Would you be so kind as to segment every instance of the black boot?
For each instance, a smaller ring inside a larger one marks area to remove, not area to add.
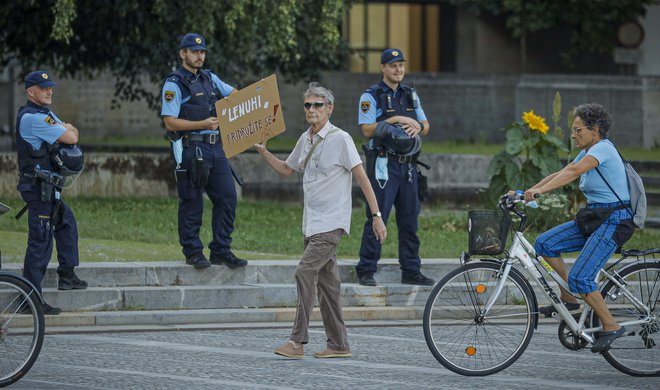
[[[235,256],[231,251],[224,253],[211,253],[210,262],[215,265],[220,265],[224,264],[233,269],[246,266],[248,262]]]
[[[43,313],[46,315],[58,315],[60,314],[62,310],[60,308],[51,306],[48,304],[44,302],[43,307]]]
[[[58,269],[57,273],[59,277],[58,284],[58,289],[61,290],[84,289],[88,288],[88,283],[86,281],[79,279],[75,273],[73,268],[68,269]]]

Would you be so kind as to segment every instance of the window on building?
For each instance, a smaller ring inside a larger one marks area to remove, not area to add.
[[[347,10],[343,26],[343,33],[352,51],[349,67],[352,72],[379,72],[380,56],[383,50],[393,46],[402,50],[408,62],[407,69],[411,71],[420,71],[435,72],[455,70],[455,27],[456,13],[453,5],[436,1],[366,1],[356,2]]]

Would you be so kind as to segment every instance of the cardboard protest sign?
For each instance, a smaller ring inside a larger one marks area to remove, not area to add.
[[[216,108],[218,115],[219,127],[221,132],[224,151],[227,157],[232,157],[250,148],[256,143],[260,143],[286,131],[281,108],[276,76],[274,74],[216,102]]]

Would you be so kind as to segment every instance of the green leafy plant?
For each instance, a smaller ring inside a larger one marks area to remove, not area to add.
[[[545,195],[539,203],[539,207],[535,209],[533,208],[528,208],[525,210],[528,218],[527,226],[536,231],[544,231],[572,219],[573,214],[569,210],[567,206],[569,204],[567,195],[557,192]]]
[[[549,127],[545,122],[544,118],[535,114],[532,110],[524,112],[522,118],[523,122],[514,122],[503,129],[506,133],[506,140],[505,149],[496,155],[492,160],[487,171],[489,182],[488,196],[493,203],[503,194],[512,189],[528,189],[538,182],[544,177],[561,169],[561,162],[559,152],[568,152],[569,150],[563,142],[557,135],[562,135],[560,128],[555,124],[554,134],[548,133]],[[559,112],[561,108],[560,102],[553,105],[554,111]],[[553,116],[559,119],[559,114]]]

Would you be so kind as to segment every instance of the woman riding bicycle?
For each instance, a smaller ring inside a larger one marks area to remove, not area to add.
[[[525,201],[531,201],[536,197],[562,187],[580,178],[579,187],[587,198],[587,214],[594,218],[591,225],[597,228],[592,232],[581,230],[575,220],[557,226],[541,234],[535,242],[535,251],[544,258],[568,284],[571,291],[580,294],[601,319],[603,330],[591,349],[595,353],[607,350],[613,341],[625,333],[625,329],[614,320],[595,282],[596,275],[614,252],[632,236],[634,228],[626,174],[623,162],[615,147],[606,137],[612,122],[604,106],[594,103],[580,105],[576,108],[571,135],[575,147],[582,150],[575,159],[560,171],[550,174],[525,192]],[[569,275],[560,253],[580,252]],[[580,309],[576,298],[562,288],[561,297],[569,310]],[[550,316],[555,310],[553,305],[540,308],[540,313]]]

